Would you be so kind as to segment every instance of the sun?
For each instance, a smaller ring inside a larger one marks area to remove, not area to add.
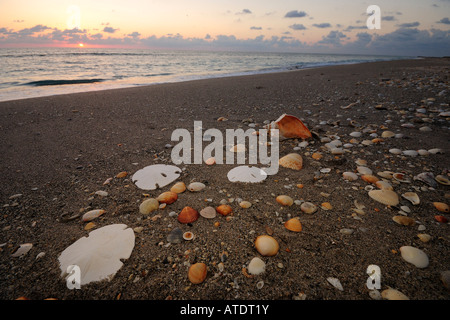
[[[79,43],[78,45],[80,48],[84,47],[84,44],[83,43]]]

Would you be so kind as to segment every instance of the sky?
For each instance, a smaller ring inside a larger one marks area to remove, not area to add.
[[[450,56],[450,0],[339,0],[316,0],[312,1],[288,0],[226,0],[93,0],[0,0],[0,47],[33,47],[132,48],[197,50],[218,50],[315,53],[342,53],[396,55]],[[371,4],[380,7],[379,15],[371,10],[369,15],[366,10]],[[368,29],[367,20],[373,23],[379,21],[379,28]]]

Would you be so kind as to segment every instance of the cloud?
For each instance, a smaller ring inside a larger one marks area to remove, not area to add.
[[[398,26],[402,28],[411,28],[419,26],[421,24],[418,22],[413,22],[411,23],[407,23],[399,24]]]
[[[39,33],[44,31],[47,30],[52,29],[52,28],[45,26],[41,25],[37,25],[31,28],[28,28],[20,30],[19,33],[23,35],[29,34],[30,35],[35,33]]]
[[[142,35],[140,33],[135,31],[136,32],[131,32],[133,33],[126,35],[133,38],[136,38]]]
[[[294,30],[306,30],[307,28],[302,24],[294,24],[292,25],[291,25],[288,27]]]
[[[292,11],[287,12],[284,17],[287,18],[299,18],[307,16],[307,13],[303,11],[292,10]]]
[[[23,20],[13,20],[14,23],[22,23],[25,21]]]
[[[444,18],[438,21],[437,23],[448,24],[450,24],[450,21],[448,17]]]
[[[111,27],[105,27],[103,30],[103,32],[112,33],[114,33],[118,30],[120,29],[115,29]]]
[[[355,30],[360,30],[367,29],[367,26],[363,25],[365,26],[349,26],[343,31],[351,31],[357,29]]]
[[[327,28],[331,27],[331,24],[329,23],[322,23],[318,24],[313,24],[314,27],[321,28]]]
[[[250,14],[252,13],[251,10],[248,9],[244,9],[240,12],[235,13],[238,15],[246,14]]]
[[[341,40],[347,38],[347,37],[343,32],[337,31],[330,31],[328,35],[322,37],[322,40],[318,41],[318,44],[324,44],[328,45],[341,46]]]
[[[384,21],[394,21],[397,19],[393,16],[382,16],[381,20]]]
[[[262,27],[259,27],[254,26],[250,27],[250,30],[262,30]]]

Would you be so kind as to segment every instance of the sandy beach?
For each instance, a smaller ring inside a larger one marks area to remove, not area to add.
[[[434,202],[450,203],[450,186],[438,182],[433,186],[414,178],[423,171],[449,178],[450,127],[449,86],[450,58],[421,59],[367,63],[298,70],[280,73],[221,78],[0,102],[1,152],[1,174],[3,181],[0,191],[0,299],[13,300],[22,297],[32,300],[56,299],[67,300],[372,300],[378,296],[367,287],[368,265],[377,265],[381,271],[380,293],[391,287],[412,300],[449,300],[448,273],[450,269],[450,249],[449,224],[437,215],[450,220],[449,213],[436,210]],[[202,121],[203,129],[260,129],[283,114],[297,116],[315,135],[300,147],[301,139],[290,139],[280,142],[280,157],[295,152],[303,157],[303,169],[296,170],[280,167],[279,172],[260,183],[231,183],[226,176],[232,165],[181,164],[182,175],[167,187],[144,192],[130,180],[135,171],[153,164],[171,164],[171,133],[180,127],[194,132],[194,121]],[[70,290],[61,275],[58,257],[69,246],[92,231],[113,224],[124,224],[134,230],[135,245],[130,256],[110,281],[91,282],[77,290]],[[397,206],[387,206],[368,197],[368,190],[379,188],[362,179],[356,159],[362,159],[377,178],[382,179],[377,173],[385,171],[403,173],[409,182],[387,179],[401,200]],[[155,198],[179,180],[187,184],[196,181],[207,185],[201,192],[182,192],[174,203],[145,215],[139,213],[139,205],[148,198]],[[219,215],[212,219],[201,218],[190,224],[180,224],[174,214],[189,206],[199,211],[207,206],[216,207],[225,202],[233,208],[228,217]],[[262,256],[254,247],[256,236],[268,234],[277,240],[280,249],[275,256]],[[403,259],[400,247],[411,246],[422,250],[430,260],[428,265],[421,269]],[[192,284],[188,278],[188,267],[198,261],[207,265],[207,277],[201,284]],[[94,225],[89,231],[81,218],[65,219],[93,209],[104,209],[105,213],[92,221]],[[193,240],[170,244],[166,237],[176,227],[194,234]],[[265,271],[258,275],[248,275],[248,265],[255,256],[265,261]],[[287,231],[283,223],[296,216],[302,223],[302,232]],[[332,154],[325,143],[337,139],[346,145],[342,154]],[[290,206],[282,206],[275,200],[278,195],[288,195],[297,202]],[[319,208],[309,215],[299,209],[302,202],[311,202]],[[407,192],[416,192],[421,202],[415,205],[401,196]],[[31,242],[32,248],[23,256],[13,256],[19,246]],[[412,225],[401,225],[392,219],[398,215],[413,218]],[[427,150],[426,154],[394,154],[391,150]],[[343,179],[343,172],[354,172],[359,176],[354,182]],[[388,130],[400,135],[396,137],[377,139]],[[338,278],[343,290],[332,285],[328,278]],[[239,207],[239,199],[251,202],[250,208]],[[428,234],[431,240],[424,242],[417,234]],[[125,177],[117,178],[120,172],[128,172]],[[106,191],[106,196],[97,195],[96,191]],[[351,132],[360,132],[360,137],[351,136]],[[409,211],[398,212],[405,205]],[[320,153],[320,159],[311,156]]]

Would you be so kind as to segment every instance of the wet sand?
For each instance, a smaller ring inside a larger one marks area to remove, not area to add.
[[[23,297],[34,300],[53,298],[60,300],[255,300],[370,300],[366,269],[373,263],[381,269],[381,291],[390,287],[400,291],[412,300],[449,300],[450,294],[441,280],[441,273],[450,269],[449,224],[436,221],[435,215],[450,216],[435,209],[433,202],[449,202],[450,186],[439,184],[434,188],[412,178],[424,171],[448,177],[450,144],[449,117],[442,116],[442,111],[449,111],[449,59],[422,59],[327,67],[270,74],[213,79],[1,102],[0,113],[2,167],[0,238],[0,299],[11,300]],[[206,188],[197,194],[185,190],[174,203],[147,216],[139,214],[139,204],[148,197],[156,197],[172,185],[153,191],[141,191],[131,180],[132,174],[143,167],[154,164],[171,164],[171,133],[179,127],[194,132],[194,121],[202,121],[203,129],[247,129],[252,122],[256,129],[286,113],[299,117],[319,138],[308,139],[309,146],[297,148],[302,139],[292,139],[280,142],[280,157],[295,151],[303,156],[304,168],[298,171],[283,168],[259,184],[230,183],[226,174],[234,165],[179,165],[184,171],[177,181],[205,183]],[[78,290],[69,290],[60,275],[58,257],[65,248],[89,233],[80,218],[69,221],[61,218],[93,209],[105,209],[106,213],[93,221],[96,229],[120,222],[136,230],[135,248],[111,281],[91,283]],[[417,192],[421,204],[414,205],[402,198],[398,207],[388,207],[368,197],[368,183],[359,176],[356,181],[345,181],[341,176],[344,171],[356,171],[358,158],[366,160],[374,175],[381,171],[402,172],[413,181],[406,183],[391,182],[396,193]],[[216,207],[225,199],[234,211],[229,217],[218,216],[211,220],[201,217],[190,225],[181,224],[169,214],[190,206],[198,210],[210,205]],[[280,250],[274,257],[263,257],[254,248],[254,239],[268,232],[279,242]],[[430,260],[427,268],[418,268],[402,259],[400,251],[401,246],[414,246],[424,251]],[[322,138],[339,138],[345,145],[353,138],[349,134],[355,131],[363,132],[342,155],[331,155]],[[283,194],[296,200],[312,202],[320,208],[313,215],[302,212],[298,204],[282,208],[274,199]],[[192,285],[187,277],[188,265],[201,261],[208,266],[207,278],[202,284]],[[167,246],[167,236],[175,226],[195,234],[194,240]],[[253,257],[260,257],[267,265],[264,273],[250,277],[243,271]],[[407,205],[412,211],[406,214],[415,220],[414,226],[399,225],[392,220],[401,205]],[[404,150],[441,149],[439,153],[413,157],[389,153],[392,148]],[[381,134],[385,130],[403,134],[403,138],[389,138],[367,146],[361,142],[374,139],[371,133]],[[299,234],[284,229],[284,221],[297,216],[304,227]],[[23,257],[11,257],[18,245],[32,242],[33,248]],[[326,280],[331,277],[339,279],[344,290],[336,289]],[[239,198],[253,203],[250,208],[242,209],[237,202]],[[416,236],[420,233],[430,234],[431,240],[425,243]],[[364,205],[363,212],[355,213],[355,200]],[[324,155],[318,161],[310,156],[317,151]],[[319,206],[328,201],[333,209],[325,210]],[[124,171],[130,174],[124,178],[116,178],[117,174]],[[95,195],[98,190],[107,191],[107,197]],[[352,229],[352,234],[344,234],[341,229]],[[222,116],[228,121],[216,121]],[[401,126],[410,122],[413,127]],[[102,184],[111,177],[110,184]]]

